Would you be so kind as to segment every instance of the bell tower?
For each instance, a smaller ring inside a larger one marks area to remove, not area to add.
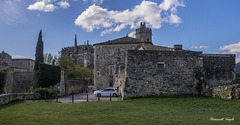
[[[142,41],[143,42],[148,42],[152,43],[152,32],[151,28],[146,28],[146,26],[145,22],[141,22],[140,24],[140,28],[136,29],[136,39],[138,39]]]

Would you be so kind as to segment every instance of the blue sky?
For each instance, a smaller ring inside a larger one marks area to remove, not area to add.
[[[42,29],[43,31],[44,53],[50,53],[55,54],[63,48],[74,44],[74,37],[76,33],[78,37],[78,44],[82,44],[88,40],[92,44],[122,37],[128,35],[134,37],[134,31],[137,27],[140,21],[145,21],[148,27],[151,27],[153,31],[153,43],[157,45],[173,47],[174,44],[183,44],[184,49],[202,51],[205,53],[230,53],[237,54],[237,62],[240,62],[240,5],[240,0],[151,0],[147,1],[135,0],[0,0],[0,51],[4,50],[15,58],[30,58],[34,59],[35,49],[39,31]]]

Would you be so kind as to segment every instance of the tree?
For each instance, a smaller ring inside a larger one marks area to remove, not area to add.
[[[37,44],[36,46],[35,59],[35,65],[34,70],[39,70],[39,65],[41,62],[42,64],[44,60],[43,53],[43,47],[42,34],[42,30],[40,30],[40,31]]]
[[[65,77],[68,78],[80,78],[93,77],[93,75],[92,71],[84,67],[82,67],[73,63],[73,61],[71,57],[64,54],[63,53],[59,59],[59,62],[58,63],[61,68],[65,70]]]

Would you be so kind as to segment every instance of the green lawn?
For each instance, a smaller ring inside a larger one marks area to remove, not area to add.
[[[81,124],[85,125],[90,124],[98,124],[113,125],[118,124],[122,125],[129,124],[145,125],[166,124],[181,124],[185,125],[190,124],[197,124],[201,125],[208,124],[240,124],[240,101],[232,101],[212,98],[210,97],[188,96],[175,96],[173,97],[152,97],[131,99],[123,101],[113,102],[89,102],[83,103],[65,104],[53,102],[35,102],[23,103],[19,102],[11,103],[6,105],[0,106],[0,125],[29,124],[45,124],[49,125],[56,124],[71,125],[75,124],[77,125]],[[229,122],[225,120],[221,121],[215,121],[209,120],[212,118],[216,119],[225,118],[234,118],[234,121]]]

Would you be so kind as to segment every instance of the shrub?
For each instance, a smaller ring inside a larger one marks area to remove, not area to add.
[[[35,93],[39,93],[41,95],[40,99],[45,99],[45,93],[46,91],[46,95],[47,99],[52,99],[56,97],[56,91],[51,88],[36,88],[35,91]]]

